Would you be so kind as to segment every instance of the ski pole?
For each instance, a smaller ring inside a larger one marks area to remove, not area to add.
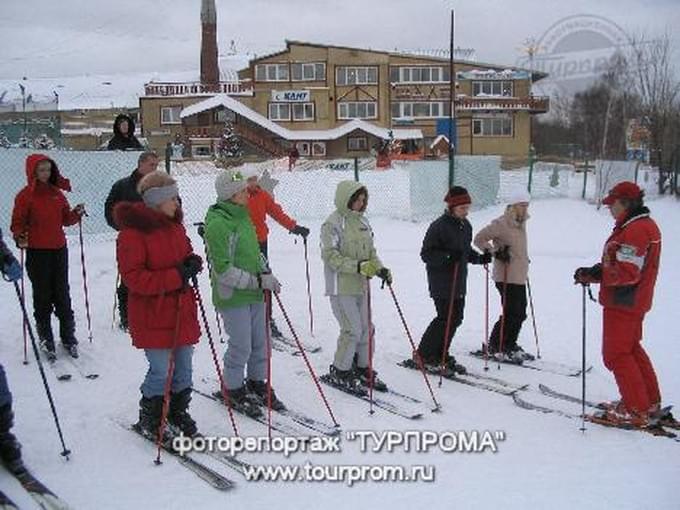
[[[223,400],[227,407],[228,413],[235,436],[238,437],[239,435],[233,412],[231,401],[229,398],[229,393],[224,380],[222,371],[220,367],[216,352],[215,346],[209,326],[201,294],[199,289],[197,277],[195,275],[192,279],[193,289],[198,303],[205,329],[212,355],[213,360],[220,385],[220,392],[221,390]]]
[[[501,356],[503,356],[503,351],[505,336],[505,325],[506,311],[507,289],[508,264],[506,261],[504,264],[504,278],[502,288],[502,310],[500,330],[499,350],[498,367],[499,371],[501,368]]]
[[[112,312],[112,316],[111,329],[113,330],[115,327],[115,322],[116,310],[118,302],[118,288],[120,284],[120,273],[118,273],[117,276],[115,284],[114,293],[113,305]]]
[[[266,310],[271,307],[271,291],[265,290],[264,292],[265,304],[265,333],[267,356],[267,402],[268,424],[268,437],[271,442],[272,435],[272,387],[271,383],[272,371],[272,353],[271,338],[270,323],[271,319],[270,314],[266,314]]]
[[[485,293],[485,333],[483,347],[484,345],[484,371],[488,371],[489,369],[488,363],[489,359],[489,271],[488,264],[484,264],[485,272],[485,278],[486,282]]]
[[[537,359],[541,359],[539,340],[537,329],[534,306],[533,301],[530,280],[527,275],[527,287],[530,306],[530,312],[531,310],[533,329],[535,338],[535,342],[537,355]]]
[[[586,287],[589,291],[589,284],[582,284],[582,361],[581,371],[582,381],[582,424],[580,430],[584,433],[586,429],[585,424],[586,381]]]
[[[86,314],[88,326],[89,338],[90,344],[93,340],[92,333],[92,329],[90,312],[88,286],[87,283],[86,265],[85,258],[83,237],[82,226],[82,220],[78,222],[79,228],[79,236],[80,246],[81,262],[83,282],[85,300],[86,310]]]
[[[204,252],[206,256],[206,260],[209,274],[212,274],[212,266],[207,247],[204,237],[205,229],[205,224],[202,222],[195,222],[193,226],[197,226],[197,231],[202,240],[204,248]],[[215,315],[215,320],[217,325],[218,333],[220,339],[220,343],[224,344],[225,342],[222,328],[220,320],[219,313],[216,307],[214,307]]]
[[[58,434],[61,443],[62,449],[61,455],[68,460],[71,452],[66,446],[64,439],[55,405],[44,370],[35,338],[28,317],[23,296],[20,290],[18,282],[14,281],[14,286],[23,316],[23,321],[31,341],[32,347],[49,403]]]
[[[369,379],[368,383],[369,389],[369,414],[373,415],[375,411],[374,410],[373,393],[374,385],[373,362],[373,352],[374,330],[372,322],[372,316],[370,283],[370,279],[366,277],[366,290],[368,333],[368,373]]]
[[[340,426],[336,419],[320,384],[317,376],[310,362],[304,347],[300,341],[287,313],[281,299],[277,293],[273,293],[274,297],[280,309],[296,343],[299,350],[303,357],[304,361],[322,399],[335,427],[339,427]]]
[[[312,304],[310,270],[309,267],[308,248],[307,239],[306,235],[303,239],[304,251],[305,262],[306,278],[307,291],[308,303],[308,307],[310,323],[310,333],[313,338],[314,336],[314,325]]]
[[[446,364],[446,357],[449,347],[449,335],[451,331],[451,326],[457,281],[459,262],[456,260],[452,273],[452,280],[447,313],[447,318],[443,343],[441,361],[439,384],[438,384],[440,388],[442,385],[444,372]]]
[[[177,344],[179,335],[181,311],[181,302],[183,295],[183,288],[178,295],[176,321],[172,344],[169,355],[167,372],[164,390],[161,417],[158,430],[157,447],[157,455],[154,462],[157,466],[161,464],[161,455],[163,440],[170,400],[170,393],[175,366],[175,360]]]
[[[431,397],[436,407],[431,412],[437,412],[441,411],[441,406],[436,399],[425,369],[421,355],[418,351],[407,324],[403,313],[391,283],[388,282],[387,285],[399,315],[412,349],[412,351],[415,355],[417,364],[419,369],[423,375],[425,382]]]
[[[21,296],[23,300],[25,296],[24,275],[25,270],[24,255],[24,250],[22,247],[20,250],[20,262],[22,270],[21,280]],[[27,350],[28,352],[27,343],[27,329],[25,321],[23,324],[23,345],[24,357],[23,364],[26,365],[28,364],[28,357]]]

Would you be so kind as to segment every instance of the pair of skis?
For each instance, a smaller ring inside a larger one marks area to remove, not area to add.
[[[27,493],[39,506],[42,510],[68,510],[71,508],[68,504],[49,489],[37,478],[25,468],[14,471],[7,470],[22,486]],[[12,500],[12,499],[0,490],[0,510],[11,510],[20,508]]]
[[[578,367],[556,362],[546,361],[541,359],[525,360],[521,362],[517,362],[504,359],[499,360],[492,355],[489,355],[488,358],[489,363],[498,363],[515,366],[527,369],[545,372],[568,377],[580,377],[582,373],[581,367]],[[468,352],[468,355],[478,359],[487,359],[487,357],[482,350]],[[590,372],[593,367],[589,365],[586,369],[586,373]]]

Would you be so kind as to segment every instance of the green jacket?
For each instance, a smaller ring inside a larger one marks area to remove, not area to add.
[[[351,211],[348,207],[349,200],[355,192],[364,187],[361,183],[353,181],[343,181],[338,184],[335,197],[336,210],[326,219],[321,228],[321,255],[324,263],[326,290],[326,295],[360,295],[364,293],[367,278],[358,272],[359,262],[371,259],[378,264],[378,268],[383,266],[377,255],[373,242],[373,233],[369,223],[362,212]]]
[[[228,201],[219,201],[208,209],[206,214],[204,239],[206,244],[207,254],[212,266],[211,277],[213,303],[218,308],[233,308],[263,301],[263,292],[259,288],[257,275],[265,269],[254,227],[251,221],[247,207],[241,206]]]

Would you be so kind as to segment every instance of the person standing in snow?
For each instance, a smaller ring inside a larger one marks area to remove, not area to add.
[[[131,116],[124,114],[118,114],[114,121],[113,128],[114,136],[108,141],[107,150],[143,150],[144,148],[134,134],[135,130],[135,124]]]
[[[61,341],[64,348],[74,359],[78,357],[77,340],[75,334],[75,323],[68,280],[68,250],[63,227],[78,224],[85,212],[83,203],[72,209],[62,191],[71,191],[70,182],[61,175],[55,162],[43,154],[31,154],[26,159],[26,175],[28,183],[16,196],[11,221],[11,230],[18,247],[26,250],[26,269],[33,288],[34,317],[41,347],[48,360],[53,361],[56,357],[54,338],[51,325],[51,317],[53,309],[59,320]]]
[[[604,365],[614,374],[622,400],[616,403],[607,404],[602,418],[615,423],[643,427],[650,423],[650,419],[659,413],[661,406],[661,395],[656,375],[652,363],[641,344],[643,318],[651,308],[661,253],[661,233],[644,202],[644,192],[633,182],[624,181],[613,187],[602,202],[608,206],[615,223],[614,229],[605,243],[601,261],[591,267],[581,267],[576,270],[574,276],[575,283],[584,285],[600,283],[599,301],[603,308],[603,332],[602,349]]]
[[[266,217],[270,216],[291,233],[302,237],[306,239],[310,232],[308,228],[297,224],[297,222],[286,214],[281,207],[268,192],[260,187],[258,183],[259,173],[254,173],[247,176],[247,183],[248,199],[247,206],[251,220],[255,228],[261,253],[262,253],[268,261],[268,237],[269,229],[266,222]],[[279,338],[283,336],[273,320],[272,315],[271,303],[268,303],[267,313],[270,318],[270,327],[272,336]]]
[[[143,202],[122,201],[113,208],[113,217],[119,232],[117,240],[117,259],[119,273],[128,290],[128,323],[133,346],[144,350],[149,366],[141,388],[139,420],[135,426],[145,435],[156,438],[160,423],[170,356],[174,350],[174,370],[172,374],[171,391],[167,417],[169,425],[192,437],[197,431],[196,423],[188,413],[192,390],[192,365],[193,345],[197,343],[201,333],[197,317],[196,299],[190,283],[202,269],[202,260],[193,250],[182,221],[182,212],[179,202],[176,181],[163,172],[156,171],[148,174],[139,181],[138,188]]]
[[[0,362],[0,459],[6,468],[11,472],[15,473],[20,472],[25,469],[22,459],[21,452],[21,445],[11,431],[14,421],[14,416],[12,408],[12,395],[9,389],[5,372],[3,365]],[[1,261],[0,268],[3,278],[10,282],[16,282],[21,279],[23,272],[20,264],[8,248],[2,239],[2,233],[0,230],[0,257]]]
[[[490,354],[518,364],[534,358],[526,352],[516,343],[523,323],[527,316],[526,311],[527,304],[526,287],[529,264],[526,222],[529,218],[528,210],[530,198],[528,192],[517,192],[510,199],[503,215],[495,219],[488,225],[478,232],[474,239],[474,245],[483,252],[491,252],[494,256],[493,279],[501,297],[502,315],[495,324],[489,339],[488,349]]]
[[[420,356],[425,364],[437,367],[444,363],[451,372],[466,373],[465,367],[457,363],[454,357],[448,353],[451,341],[457,329],[463,321],[467,286],[468,263],[477,264],[488,264],[492,259],[489,253],[480,254],[471,248],[472,234],[472,227],[467,217],[471,203],[471,199],[466,189],[459,186],[452,186],[444,198],[448,209],[428,227],[421,249],[421,258],[426,265],[429,291],[435,305],[436,315],[424,332],[414,358]]]
[[[335,385],[355,391],[362,386],[368,386],[372,377],[374,390],[387,391],[387,385],[378,378],[375,370],[371,373],[369,367],[369,335],[374,338],[375,325],[369,324],[368,305],[370,279],[375,276],[391,284],[392,278],[390,270],[383,265],[376,252],[371,226],[364,214],[368,204],[368,192],[365,186],[359,182],[349,180],[338,183],[335,195],[336,210],[326,219],[321,228],[321,254],[324,264],[326,294],[330,300],[332,311],[340,326],[340,333],[333,362],[330,366],[329,377]]]
[[[116,204],[120,202],[142,202],[142,197],[137,188],[140,180],[146,175],[152,172],[156,171],[159,161],[157,154],[151,150],[143,153],[139,156],[137,168],[130,175],[119,180],[114,183],[107,197],[104,207],[105,218],[109,226],[117,231],[118,229],[113,217],[113,209]],[[117,289],[117,298],[119,314],[119,325],[122,330],[128,331],[127,302],[128,295],[127,288],[122,280],[121,280]]]
[[[260,406],[268,404],[267,358],[272,354],[267,351],[266,336],[265,293],[280,292],[280,283],[269,269],[261,253],[255,228],[251,220],[248,207],[250,194],[246,179],[239,170],[227,170],[218,175],[215,185],[218,201],[208,209],[205,219],[204,238],[212,268],[211,277],[213,303],[222,317],[229,339],[224,358],[224,380],[231,405],[236,409],[245,413],[258,416],[262,414]],[[271,402],[273,410],[284,410],[285,406],[271,388]],[[244,371],[247,367],[247,377],[244,385]]]

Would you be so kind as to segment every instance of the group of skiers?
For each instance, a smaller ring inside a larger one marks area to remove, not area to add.
[[[116,251],[121,284],[118,290],[121,327],[129,332],[134,346],[144,351],[150,365],[142,384],[138,428],[152,437],[158,433],[166,394],[169,398],[167,420],[170,427],[192,436],[198,429],[188,410],[192,389],[192,353],[201,335],[197,309],[197,277],[205,263],[195,252],[185,230],[177,182],[166,173],[155,170],[159,160],[154,153],[144,152],[133,174],[115,183],[104,206],[107,222],[118,231]],[[272,295],[280,292],[281,284],[269,266],[266,215],[270,215],[292,233],[307,239],[310,231],[285,214],[267,191],[258,186],[258,174],[233,169],[220,172],[215,181],[216,200],[206,213],[202,234],[210,273],[213,305],[219,312],[229,338],[223,365],[223,385],[218,391],[235,409],[257,415],[268,402],[277,411],[286,408],[267,380],[267,333],[281,334],[271,320]],[[467,218],[472,200],[466,189],[455,185],[445,195],[446,211],[428,227],[420,254],[427,271],[429,290],[436,312],[413,355],[413,361],[456,373],[467,371],[449,352],[451,342],[464,317],[468,264],[487,266],[493,262],[493,278],[501,297],[502,312],[490,336],[485,354],[516,363],[532,358],[516,343],[527,307],[526,288],[529,264],[526,227],[530,197],[524,192],[510,198],[504,213],[474,235]],[[601,263],[589,268],[579,268],[574,275],[575,284],[601,283],[600,301],[604,308],[603,354],[605,365],[614,373],[622,398],[605,409],[612,422],[644,426],[660,408],[661,398],[653,367],[640,343],[643,317],[650,307],[659,262],[661,235],[643,202],[643,192],[634,183],[624,182],[613,188],[605,200],[617,222],[612,235],[606,243]],[[320,239],[326,292],[340,331],[334,356],[327,375],[334,385],[353,390],[371,386],[379,392],[388,389],[371,365],[375,331],[370,318],[370,282],[374,277],[391,286],[393,275],[377,255],[373,231],[365,213],[369,203],[368,189],[358,181],[341,181],[335,192],[335,211],[321,224]],[[68,286],[67,250],[63,227],[78,223],[86,211],[82,204],[71,209],[62,192],[71,188],[53,160],[35,153],[26,159],[27,186],[16,197],[11,230],[18,247],[26,250],[26,268],[33,287],[34,317],[41,346],[49,360],[56,356],[51,325],[52,310],[60,320],[60,338],[69,356],[79,356]],[[17,260],[3,248],[3,274],[17,279]],[[0,403],[0,451],[12,420],[3,418],[5,397]],[[0,400],[4,377],[0,370]]]

